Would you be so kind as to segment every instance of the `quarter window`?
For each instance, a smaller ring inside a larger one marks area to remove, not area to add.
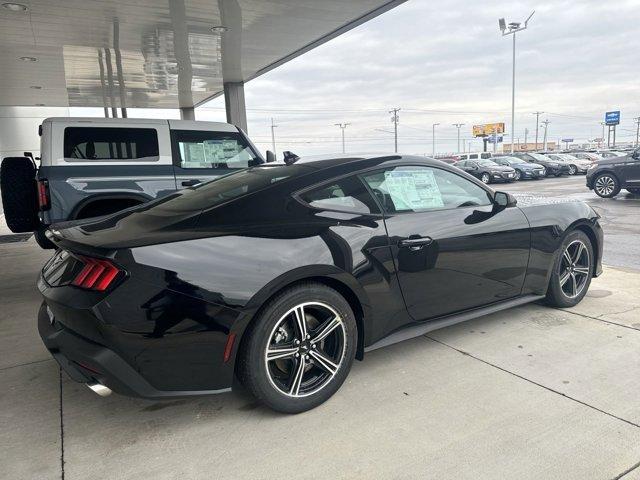
[[[490,205],[492,201],[488,192],[474,183],[458,175],[438,168],[418,166],[401,166],[363,175],[364,179],[387,212],[412,212],[461,207]]]
[[[379,210],[375,202],[360,179],[354,176],[342,179],[306,192],[300,195],[301,199],[312,207],[323,209],[366,214],[379,213]]]
[[[256,155],[245,138],[238,133],[229,132],[173,130],[172,133],[181,167],[187,169],[241,169],[257,165],[262,162]]]
[[[159,160],[159,154],[157,133],[155,129],[137,128],[89,127],[66,127],[64,133],[64,158],[70,160],[138,160],[155,161]]]

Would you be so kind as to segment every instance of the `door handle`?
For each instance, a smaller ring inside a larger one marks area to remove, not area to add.
[[[187,187],[195,186],[196,185],[200,183],[201,183],[201,181],[196,179],[192,179],[190,180],[186,180],[181,182],[182,186]]]
[[[407,238],[401,239],[398,243],[399,247],[404,248],[408,248],[413,251],[421,250],[425,246],[430,245],[434,240],[430,237],[424,237],[417,235],[412,235]]]

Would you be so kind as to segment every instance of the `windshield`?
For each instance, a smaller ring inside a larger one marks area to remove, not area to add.
[[[549,158],[544,156],[544,155],[536,153],[529,153],[530,156],[535,160],[545,161],[549,161]]]
[[[497,164],[495,162],[487,160],[481,160],[477,163],[481,166],[497,166]]]

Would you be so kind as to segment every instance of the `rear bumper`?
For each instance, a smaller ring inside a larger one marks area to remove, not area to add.
[[[38,314],[38,329],[43,342],[46,347],[63,370],[75,381],[83,383],[90,383],[97,382],[108,387],[115,392],[126,395],[153,399],[221,393],[230,391],[230,388],[214,390],[178,391],[169,391],[156,389],[121,357],[113,351],[79,335],[57,321],[48,306],[43,301]]]

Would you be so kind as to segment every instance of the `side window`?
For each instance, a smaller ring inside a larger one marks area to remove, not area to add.
[[[88,127],[67,127],[64,131],[64,159],[70,161],[95,160],[127,160],[158,161],[159,153],[157,133],[155,129],[137,128]]]
[[[491,154],[489,153],[482,153],[480,156],[481,159],[487,159],[491,158]]]
[[[352,176],[331,183],[308,191],[300,195],[300,198],[309,205],[316,208],[366,214],[374,213],[380,213],[377,205],[359,178]]]
[[[171,130],[175,153],[179,158],[180,167],[187,169],[193,168],[232,169],[241,169],[257,165],[261,162],[255,154],[244,137],[236,132],[195,131],[179,130]]]
[[[471,159],[478,159],[478,154],[470,154],[468,158]]]
[[[479,186],[463,177],[447,171],[432,167],[418,166],[401,166],[363,175],[363,179],[367,183],[387,212],[414,212],[448,208],[490,205],[492,201],[489,193]]]

